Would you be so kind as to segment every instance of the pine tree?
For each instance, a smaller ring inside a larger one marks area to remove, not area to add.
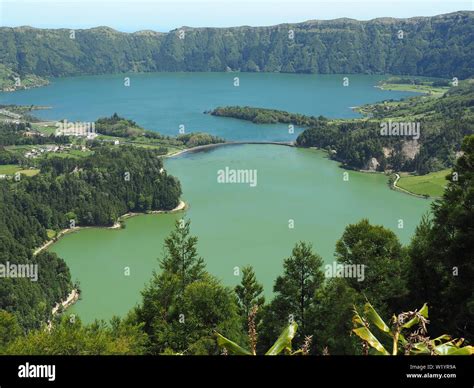
[[[248,316],[250,311],[254,305],[261,306],[265,303],[265,299],[263,295],[263,286],[257,281],[255,273],[252,266],[246,266],[242,268],[242,279],[241,283],[235,287],[235,291],[237,295],[239,307],[241,315],[246,320]]]
[[[292,255],[284,261],[284,274],[276,279],[274,287],[275,296],[270,305],[264,309],[263,316],[263,321],[264,329],[260,337],[261,339],[259,346],[265,347],[271,346],[273,340],[287,323],[295,321],[299,327],[297,336],[295,338],[295,343],[302,344],[306,335],[311,334],[311,325],[309,313],[311,309],[316,302],[315,295],[316,291],[323,285],[324,279],[324,275],[321,269],[323,262],[322,258],[312,251],[312,245],[304,242],[298,242],[292,250]]]
[[[160,263],[162,270],[179,276],[181,280],[181,286],[183,293],[186,286],[192,282],[201,279],[204,273],[205,266],[204,261],[197,253],[197,237],[190,235],[190,220],[177,220],[175,224],[175,229],[171,232],[170,236],[165,239],[165,244],[166,252],[164,257]]]
[[[312,245],[304,242],[298,242],[292,250],[292,255],[284,261],[284,275],[277,277],[274,288],[274,292],[277,293],[275,300],[280,300],[286,307],[301,329],[301,333],[305,333],[305,329],[308,324],[306,314],[313,301],[316,290],[323,284],[324,276],[321,268],[323,261],[320,256],[312,252]]]

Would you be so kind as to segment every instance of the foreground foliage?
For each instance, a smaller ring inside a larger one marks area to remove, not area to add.
[[[462,346],[464,339],[454,339],[450,336],[445,334],[433,339],[427,336],[428,314],[428,307],[425,303],[420,310],[405,312],[392,317],[390,326],[385,323],[370,303],[365,303],[363,314],[360,315],[356,308],[353,319],[354,327],[353,332],[359,337],[378,354],[387,355],[397,355],[401,354],[410,355],[470,355],[474,354],[474,346]],[[385,342],[376,337],[374,328],[393,341],[391,354],[382,343]]]

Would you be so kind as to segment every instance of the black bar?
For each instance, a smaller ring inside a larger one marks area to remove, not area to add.
[[[33,385],[66,387],[77,386],[88,387],[130,384],[131,387],[152,386],[180,387],[186,384],[227,387],[236,384],[245,387],[255,387],[258,379],[264,388],[271,383],[282,385],[285,380],[293,381],[292,387],[301,387],[304,382],[307,387],[327,386],[334,387],[338,386],[385,387],[419,386],[434,387],[440,386],[473,387],[474,379],[474,358],[467,356],[417,356],[407,357],[371,356],[365,357],[327,356],[259,357],[203,356],[49,356],[2,356],[0,360],[0,388],[7,388]],[[54,381],[48,381],[48,377],[19,377],[19,367],[27,364],[31,365],[55,365]]]

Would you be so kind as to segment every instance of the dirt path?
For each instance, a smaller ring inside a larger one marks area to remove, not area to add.
[[[425,197],[425,196],[413,193],[397,185],[397,184],[401,177],[398,173],[395,173],[396,177],[396,178],[392,185],[393,189],[416,197],[425,199],[428,197]]]

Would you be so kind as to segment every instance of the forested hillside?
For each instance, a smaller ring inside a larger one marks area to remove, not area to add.
[[[0,28],[0,62],[21,75],[34,74],[41,76],[63,76],[83,74],[164,71],[251,71],[302,73],[332,73],[405,74],[429,76],[466,78],[474,73],[473,57],[474,41],[474,13],[465,11],[431,17],[419,17],[407,19],[382,18],[369,21],[359,21],[345,18],[326,21],[313,20],[301,23],[265,27],[191,28],[185,27],[166,33],[143,31],[132,33],[122,33],[106,27],[72,31],[65,29],[39,29],[28,27]]]
[[[20,75],[4,65],[0,63],[0,91],[12,91],[20,89],[25,89],[47,85],[49,82],[42,78],[35,75],[27,74]]]
[[[469,80],[464,85],[452,88],[439,98],[422,96],[400,101],[386,101],[361,108],[368,114],[368,119],[329,123],[323,121],[302,133],[297,140],[297,144],[306,147],[313,146],[334,150],[333,157],[352,167],[365,169],[372,158],[376,159],[379,170],[391,169],[410,172],[415,171],[421,174],[452,167],[459,153],[463,137],[474,133],[474,84]],[[420,135],[418,139],[408,136],[381,136],[381,124],[389,122],[416,122],[420,124]]]
[[[181,192],[180,183],[164,171],[162,161],[156,151],[130,147],[112,148],[99,145],[91,156],[80,159],[52,157],[41,161],[41,173],[33,177],[21,177],[20,181],[0,179],[0,264],[11,262],[16,264],[25,263],[39,264],[39,274],[37,283],[25,278],[4,278],[0,283],[0,309],[15,313],[23,328],[37,327],[50,316],[52,307],[67,295],[72,286],[69,271],[64,261],[52,253],[46,252],[33,256],[33,250],[43,244],[48,238],[48,231],[55,232],[73,226],[111,226],[118,217],[130,211],[169,210],[178,205]]]

